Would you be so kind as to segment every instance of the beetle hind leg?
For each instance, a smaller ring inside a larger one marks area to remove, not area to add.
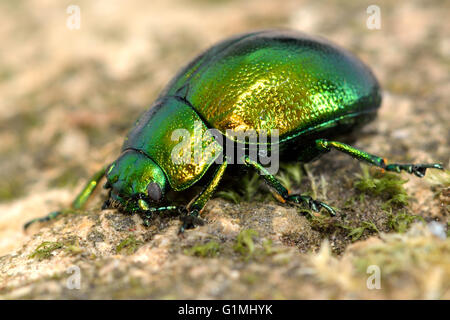
[[[316,147],[323,152],[328,152],[333,148],[337,150],[347,154],[359,160],[367,162],[373,165],[388,171],[400,173],[402,171],[409,172],[407,173],[413,174],[419,177],[424,177],[427,169],[431,168],[443,170],[443,166],[437,163],[427,164],[387,164],[386,159],[366,152],[355,148],[346,144],[340,142],[334,141],[329,141],[325,139],[317,139],[316,142]]]
[[[386,165],[382,168],[388,171],[396,172],[400,173],[402,170],[407,172],[411,174],[414,174],[419,177],[424,177],[426,172],[426,170],[430,168],[443,170],[443,166],[440,164],[434,163],[432,164],[390,164]]]
[[[302,204],[306,205],[310,209],[316,212],[320,212],[322,208],[326,209],[331,215],[335,216],[336,214],[335,210],[330,206],[323,202],[313,199],[309,195],[304,195],[294,194],[290,195],[288,190],[272,175],[260,164],[252,160],[246,156],[244,159],[246,165],[255,169],[261,173],[264,180],[270,187],[276,198],[282,202],[285,202],[297,205]]]
[[[335,216],[336,214],[335,210],[330,206],[323,202],[316,200],[313,199],[309,196],[305,195],[293,194],[294,195],[289,195],[286,197],[286,201],[290,203],[297,204],[303,203],[303,204],[308,206],[308,208],[316,212],[321,212],[319,211],[323,208],[329,212],[332,216]]]

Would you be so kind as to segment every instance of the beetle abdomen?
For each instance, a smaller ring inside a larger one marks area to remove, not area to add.
[[[179,95],[188,100],[197,111],[210,125],[226,134],[227,129],[239,131],[246,130],[267,130],[278,129],[281,139],[289,139],[298,133],[338,124],[337,119],[353,118],[357,119],[359,115],[375,112],[380,105],[381,99],[378,83],[372,73],[359,59],[347,52],[324,40],[310,37],[301,33],[290,31],[262,31],[238,37],[219,44],[208,50],[192,63],[174,80],[166,91],[167,95]]]

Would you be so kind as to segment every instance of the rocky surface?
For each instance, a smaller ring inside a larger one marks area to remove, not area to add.
[[[66,208],[91,173],[117,157],[125,133],[179,68],[206,47],[232,34],[260,28],[287,27],[326,37],[357,54],[373,69],[383,87],[383,103],[378,119],[348,140],[358,147],[399,162],[441,162],[449,169],[450,112],[449,67],[450,48],[448,16],[449,6],[446,1],[379,1],[382,22],[380,30],[369,30],[366,25],[368,2],[330,1],[321,4],[311,1],[213,1],[199,0],[106,2],[78,1],[81,12],[81,30],[68,30],[66,7],[58,1],[4,1],[0,3],[0,37],[9,49],[0,52],[0,299],[23,298],[69,299],[80,298],[231,298],[235,299],[256,298],[294,299],[299,298],[395,298],[450,299],[450,241],[447,236],[450,199],[450,171],[432,172],[423,180],[404,173],[396,176],[365,167],[344,155],[333,152],[302,168],[297,164],[285,164],[278,176],[296,192],[306,192],[338,209],[338,217],[319,216],[276,202],[261,183],[249,172],[244,178],[228,177],[203,213],[207,224],[178,237],[179,219],[168,216],[156,217],[149,228],[143,227],[141,219],[111,210],[99,210],[105,194],[100,190],[85,210],[68,213],[49,223],[33,226],[27,233],[22,230],[24,222],[59,208]],[[369,289],[377,283],[372,277],[378,266],[381,273],[380,289]],[[192,193],[179,196],[188,201]]]

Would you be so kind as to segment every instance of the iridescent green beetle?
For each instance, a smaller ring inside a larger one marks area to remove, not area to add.
[[[168,190],[182,191],[194,185],[210,170],[214,170],[214,174],[201,193],[183,208],[181,232],[203,222],[198,215],[212,195],[220,181],[230,160],[216,136],[207,133],[209,128],[216,128],[226,139],[232,139],[245,148],[250,148],[248,141],[229,136],[229,130],[236,132],[251,130],[258,136],[278,129],[280,158],[296,156],[299,161],[308,162],[333,148],[388,171],[399,172],[403,170],[422,178],[427,168],[443,169],[440,164],[387,164],[383,158],[362,151],[340,142],[328,140],[335,136],[349,131],[373,119],[381,103],[380,87],[372,72],[358,59],[346,51],[322,39],[315,38],[293,31],[266,30],[236,36],[215,45],[189,63],[169,84],[150,109],[140,117],[126,139],[118,159],[95,174],[71,205],[81,209],[104,175],[108,179],[104,187],[111,191],[104,207],[114,205],[129,213],[140,213],[147,224],[152,214],[158,211],[181,209],[175,206],[160,206],[161,201]],[[305,195],[290,194],[286,188],[256,160],[244,154],[240,160],[243,165],[258,170],[279,200],[294,204],[303,204],[316,211],[323,208],[334,215],[334,210],[324,203]],[[191,135],[187,145],[200,144],[201,148],[209,151],[209,155],[198,160],[180,164],[173,161],[173,150],[179,145],[179,140],[173,138],[173,132],[181,127]],[[51,220],[62,212],[54,212],[45,217],[28,222]]]

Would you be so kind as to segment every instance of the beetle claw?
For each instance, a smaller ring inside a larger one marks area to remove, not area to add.
[[[321,202],[319,202],[321,208],[323,208],[327,210],[330,215],[335,216],[336,216],[336,213],[334,209],[325,203]]]
[[[428,168],[437,169],[443,170],[443,166],[440,164],[415,164],[417,165],[412,165],[412,169],[411,167],[412,173],[421,178],[425,176],[426,171]]]
[[[386,170],[389,171],[400,173],[402,170],[415,175],[420,178],[424,177],[427,169],[436,169],[443,170],[443,166],[440,164],[434,163],[432,164],[390,164],[385,167]]]
[[[301,202],[305,203],[309,208],[310,209],[316,212],[321,212],[319,211],[323,208],[328,211],[330,215],[335,216],[336,214],[335,210],[331,207],[325,203],[317,200],[312,199],[310,196],[295,195],[292,195],[286,200],[295,204],[299,204]]]
[[[101,210],[105,210],[109,208],[110,208],[111,204],[110,199],[106,199],[101,208]]]
[[[186,229],[192,229],[196,227],[197,226],[206,224],[204,220],[198,217],[199,212],[197,211],[199,210],[194,210],[190,212],[185,208],[180,210],[181,211],[180,218],[182,224],[179,230],[179,234],[183,234]]]

